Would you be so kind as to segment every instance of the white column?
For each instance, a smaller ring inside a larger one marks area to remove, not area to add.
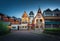
[[[36,25],[36,18],[34,21]]]
[[[60,24],[59,27],[60,29]]]
[[[53,24],[51,24],[51,28],[53,28]]]
[[[40,20],[38,20],[39,30],[41,25]]]
[[[35,30],[36,28],[36,18],[35,20]]]

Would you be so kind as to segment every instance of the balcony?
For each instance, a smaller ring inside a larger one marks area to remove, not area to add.
[[[45,24],[60,24],[60,22],[45,22]]]
[[[43,18],[48,19],[60,19],[60,16],[46,16]]]
[[[29,22],[22,22],[22,24],[27,24]]]

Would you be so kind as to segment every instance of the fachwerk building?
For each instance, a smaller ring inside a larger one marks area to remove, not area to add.
[[[36,28],[40,29],[49,28],[60,28],[60,10],[58,8],[54,10],[53,11],[49,9],[49,8],[43,11],[43,13],[42,13],[40,8],[39,8],[35,17],[34,18],[34,14],[33,11],[30,11],[29,16],[26,12],[25,10],[24,12],[21,19],[19,20],[18,21],[15,17],[13,18],[3,16],[5,17],[2,18],[6,21],[9,21],[11,25],[10,24],[11,28],[11,29],[22,30],[22,29],[25,30],[36,29]],[[2,17],[0,14],[0,19],[1,21],[1,17]],[[4,19],[4,18],[5,18],[6,19]]]

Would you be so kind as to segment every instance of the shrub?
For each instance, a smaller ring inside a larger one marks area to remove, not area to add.
[[[44,31],[44,33],[56,35],[60,35],[60,28],[45,28]]]
[[[0,21],[0,35],[1,35],[5,34],[9,32],[9,29],[7,24],[3,24],[5,23],[2,21]]]

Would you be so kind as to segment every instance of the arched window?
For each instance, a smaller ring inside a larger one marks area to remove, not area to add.
[[[40,22],[42,22],[42,19],[40,19]]]

